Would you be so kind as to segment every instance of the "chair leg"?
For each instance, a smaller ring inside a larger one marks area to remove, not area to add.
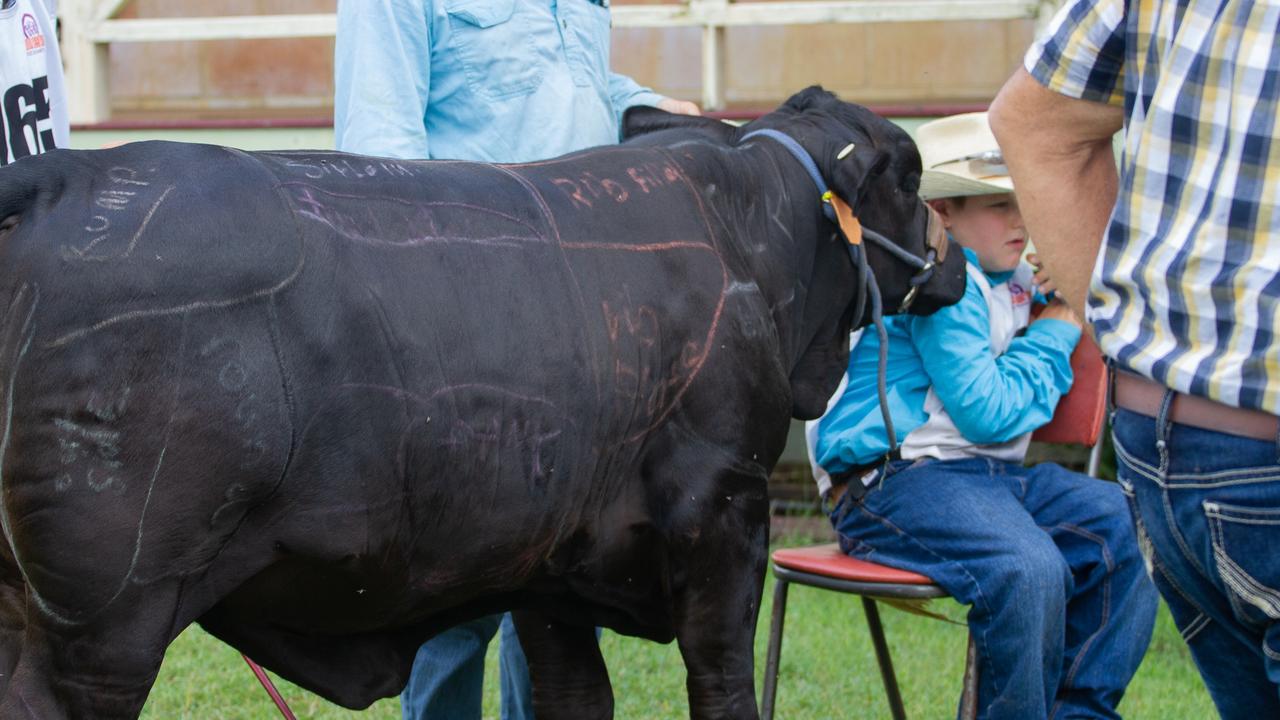
[[[963,690],[960,705],[959,716],[960,720],[975,720],[977,715],[978,693],[978,676],[979,670],[976,646],[971,632],[968,637],[966,657],[966,662],[963,679]]]
[[[786,603],[789,583],[781,579],[777,579],[775,585],[765,672],[762,703],[762,720],[772,720],[774,708],[780,660],[780,655]]]
[[[905,712],[895,675],[889,650],[885,638],[876,603],[870,598],[863,596],[862,600],[878,663],[881,673],[892,715],[894,720],[905,720]]]

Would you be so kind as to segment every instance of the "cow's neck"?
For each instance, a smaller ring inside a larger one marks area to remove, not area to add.
[[[850,304],[855,287],[852,265],[839,242],[834,239],[834,227],[824,218],[819,190],[800,163],[776,142],[766,139],[734,149],[735,162],[702,164],[721,176],[703,179],[704,196],[717,205],[720,218],[743,218],[741,227],[727,227],[729,240],[768,304],[789,372],[820,333],[833,331],[832,324]],[[705,192],[708,184],[719,183],[718,192]]]

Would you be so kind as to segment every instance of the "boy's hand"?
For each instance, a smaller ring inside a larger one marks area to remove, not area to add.
[[[1037,320],[1050,319],[1060,320],[1071,324],[1078,328],[1083,329],[1083,324],[1072,309],[1062,300],[1058,298],[1054,298],[1049,302],[1045,308],[1040,314]]]
[[[1037,254],[1033,253],[1029,253],[1026,257],[1027,260],[1035,269],[1034,279],[1038,288],[1039,292],[1047,298],[1051,297],[1056,290],[1056,286],[1043,267]]]

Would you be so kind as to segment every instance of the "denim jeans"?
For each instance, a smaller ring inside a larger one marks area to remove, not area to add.
[[[1261,441],[1157,420],[1121,409],[1113,414],[1113,436],[1117,451],[1118,477],[1129,498],[1143,548],[1153,576],[1191,653],[1219,713],[1224,718],[1280,718],[1280,561],[1280,449],[1274,441]]]
[[[944,461],[924,460],[891,462],[887,476],[858,502],[844,497],[830,513],[843,549],[852,556],[925,574],[970,608],[968,623],[979,657],[979,718],[1025,720],[1032,718],[1116,718],[1116,708],[1149,643],[1158,597],[1145,571],[1120,487],[1046,463],[1031,468],[983,458]]]
[[[533,720],[532,696],[527,664],[510,613],[483,617],[451,628],[425,642],[417,652],[409,681],[401,696],[402,718],[406,720],[480,720],[482,712],[482,691],[485,655],[489,643],[501,626],[500,659],[501,693],[501,719],[506,720]]]

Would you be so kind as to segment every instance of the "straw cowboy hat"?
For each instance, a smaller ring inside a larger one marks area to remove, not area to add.
[[[922,158],[923,172],[919,194],[925,200],[952,197],[1004,193],[1013,192],[1013,185],[999,147],[988,125],[987,112],[955,115],[928,122],[917,129],[915,139]]]

